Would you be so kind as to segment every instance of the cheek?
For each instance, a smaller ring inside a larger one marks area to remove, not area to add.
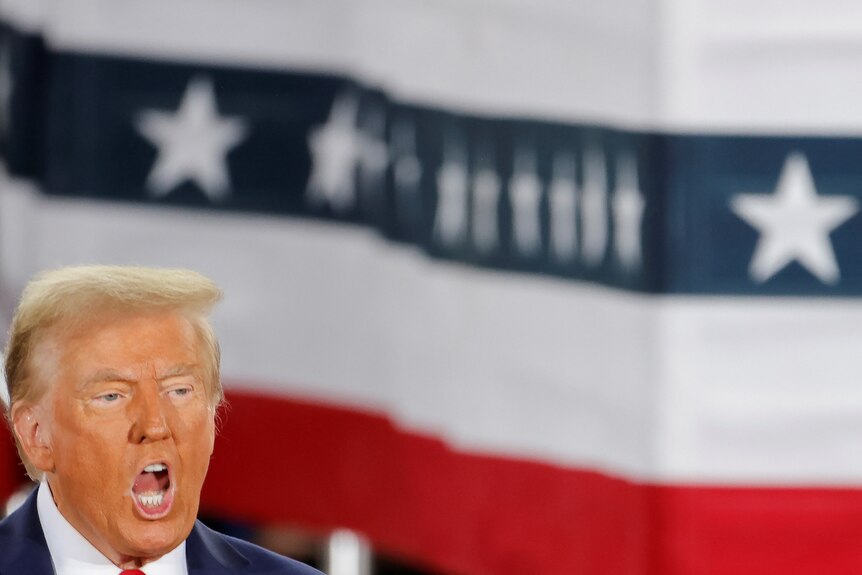
[[[177,432],[177,444],[185,446],[188,456],[196,460],[208,460],[212,453],[215,434],[214,421],[209,410],[196,410],[192,413],[187,413],[179,418],[179,424]]]
[[[103,468],[106,461],[113,460],[123,445],[128,430],[117,422],[109,419],[96,420],[84,413],[68,413],[64,410],[60,412],[55,412],[55,419],[49,431],[51,443],[55,457],[64,458],[72,465],[78,468]]]

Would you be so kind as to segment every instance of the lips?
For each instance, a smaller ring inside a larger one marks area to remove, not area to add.
[[[154,462],[145,466],[135,478],[132,488],[132,498],[139,514],[146,519],[157,519],[163,517],[169,512],[173,502],[175,489],[173,485],[170,467],[164,462]]]

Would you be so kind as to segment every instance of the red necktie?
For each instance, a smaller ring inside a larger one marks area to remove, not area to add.
[[[122,575],[146,575],[143,571],[136,569],[132,569],[130,570],[124,570],[119,574]]]

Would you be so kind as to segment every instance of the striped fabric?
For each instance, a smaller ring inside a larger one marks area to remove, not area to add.
[[[801,3],[694,1],[461,1],[6,0],[0,3],[0,143],[5,168],[0,189],[0,313],[8,317],[23,284],[39,269],[84,261],[192,267],[216,279],[227,295],[214,320],[224,349],[223,371],[229,402],[203,498],[204,509],[240,519],[360,529],[379,547],[450,574],[712,575],[850,573],[862,571],[862,367],[858,352],[862,337],[862,215],[862,57],[860,8],[853,2]],[[21,472],[7,443],[8,479],[0,487],[8,493]]]

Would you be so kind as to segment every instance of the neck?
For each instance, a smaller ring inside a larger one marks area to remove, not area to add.
[[[138,569],[142,567],[151,561],[151,560],[143,558],[125,557],[118,562],[111,559],[112,562],[120,569]]]
[[[120,554],[108,545],[101,541],[95,541],[74,524],[65,508],[64,503],[59,495],[51,485],[51,481],[50,474],[46,474],[45,481],[54,504],[57,510],[69,524],[101,554],[120,569],[138,569],[151,562],[156,559],[149,557],[135,557]]]

